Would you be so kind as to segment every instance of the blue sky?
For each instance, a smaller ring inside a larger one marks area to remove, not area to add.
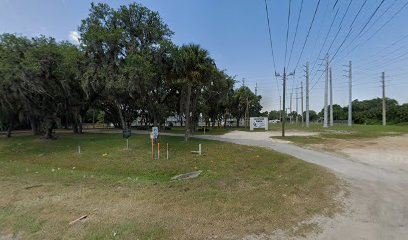
[[[349,0],[325,0],[321,0],[318,10],[302,55],[300,54],[314,14],[318,0],[304,0],[299,26],[290,63],[286,63],[289,71],[295,70],[297,59],[300,59],[295,77],[288,78],[287,89],[287,106],[290,102],[289,97],[293,91],[293,111],[295,107],[295,95],[301,81],[305,81],[303,66],[308,60],[311,68],[311,85],[315,85],[310,93],[311,109],[320,110],[323,105],[324,76],[319,70],[321,62],[318,58],[323,58],[333,41],[332,47],[329,53],[333,56],[352,26],[350,34],[343,47],[332,61],[334,102],[344,106],[348,103],[347,79],[344,71],[350,59],[353,63],[353,99],[368,99],[381,96],[380,78],[381,72],[385,70],[386,80],[386,95],[397,100],[401,103],[407,103],[408,71],[408,6],[404,7],[407,1],[403,0],[384,0],[369,22],[371,16],[383,0],[368,0],[353,25],[351,23],[365,0],[353,0],[348,9]],[[208,50],[220,68],[224,69],[238,80],[237,86],[241,85],[245,77],[245,84],[254,89],[258,84],[258,94],[262,94],[264,110],[278,109],[282,87],[280,79],[275,78],[268,33],[264,0],[149,0],[137,1],[158,13],[175,33],[173,40],[176,44],[197,43]],[[58,40],[72,40],[70,35],[76,30],[81,20],[87,16],[91,0],[0,0],[0,32],[16,33],[32,37],[41,34],[54,37]],[[277,72],[282,73],[284,65],[289,0],[268,0],[272,36]],[[292,0],[288,39],[287,60],[291,52],[301,0]],[[134,1],[95,1],[106,2],[114,8]],[[359,34],[367,22],[366,29]]]

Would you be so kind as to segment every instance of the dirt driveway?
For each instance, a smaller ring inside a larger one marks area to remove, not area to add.
[[[329,147],[322,145],[317,145],[312,149],[305,149],[280,140],[274,140],[269,137],[278,133],[262,132],[241,132],[235,131],[221,136],[199,136],[202,138],[232,142],[240,144],[267,147],[325,167],[330,169],[349,183],[350,197],[346,199],[346,212],[332,219],[326,218],[317,218],[310,221],[319,225],[322,230],[319,234],[309,236],[310,239],[407,239],[408,232],[408,136],[390,137],[368,140],[355,140],[339,141]],[[279,233],[279,236],[251,236],[247,239],[287,239]]]

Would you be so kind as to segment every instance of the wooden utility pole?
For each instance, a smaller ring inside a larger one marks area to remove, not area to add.
[[[327,128],[328,126],[328,64],[329,66],[328,54],[326,54],[326,67],[325,71],[326,75],[325,82],[325,87],[324,104],[324,120],[323,127]]]
[[[330,74],[330,126],[332,127],[334,125],[333,118],[333,91],[332,74],[332,69],[330,66],[330,72],[329,70]]]
[[[280,121],[282,121],[282,100],[280,95],[279,98],[279,108],[280,112],[279,110],[280,114]]]
[[[386,73],[382,72],[382,93],[383,97],[382,106],[382,118],[383,126],[386,126],[386,104],[385,87],[385,74]]]
[[[348,116],[348,126],[351,127],[352,125],[352,63],[353,62],[349,61],[349,99]]]
[[[286,73],[286,69],[284,66],[283,79],[283,98],[282,103],[283,101],[282,114],[282,137],[286,136],[285,135],[285,131],[286,115],[285,103],[286,93],[286,80],[287,76]],[[294,73],[289,73],[288,77],[294,75]],[[277,77],[280,76],[279,74],[275,73],[276,78]]]
[[[309,64],[307,61],[306,66],[306,127],[308,127],[310,126],[309,117]]]

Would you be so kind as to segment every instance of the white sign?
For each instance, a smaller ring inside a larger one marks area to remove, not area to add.
[[[251,131],[256,128],[265,128],[263,129],[268,130],[268,118],[266,117],[251,117],[250,120],[250,129]]]
[[[159,134],[159,130],[158,127],[152,127],[152,137],[155,139],[157,139]]]

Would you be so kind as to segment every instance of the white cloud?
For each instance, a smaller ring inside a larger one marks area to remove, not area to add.
[[[80,42],[80,36],[78,32],[76,31],[70,31],[69,36],[71,42],[75,44],[79,44]]]

